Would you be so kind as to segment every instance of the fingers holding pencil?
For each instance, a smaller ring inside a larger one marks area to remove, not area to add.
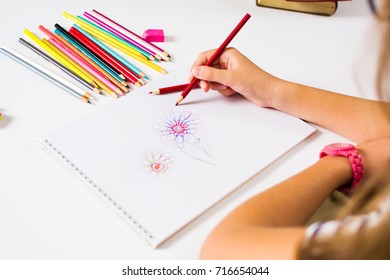
[[[219,47],[213,54],[205,64],[206,66],[210,66],[214,64],[216,60],[220,57],[227,47],[228,45],[238,33],[241,29],[244,26],[251,16],[247,13],[233,30]],[[193,78],[189,84],[184,90],[176,103],[176,106],[181,103],[184,98],[185,98],[198,82],[199,81],[197,78]]]

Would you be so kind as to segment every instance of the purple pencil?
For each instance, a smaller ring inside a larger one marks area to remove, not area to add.
[[[165,60],[169,60],[170,55],[164,50],[157,46],[152,43],[146,41],[140,36],[123,26],[111,19],[99,12],[93,9],[92,14],[93,14],[103,20],[103,19],[107,21],[112,25],[110,26],[114,25],[118,28],[124,31],[121,32],[125,32],[135,40],[136,40],[140,43],[145,45],[152,49],[158,54]],[[166,59],[163,58],[168,58]]]

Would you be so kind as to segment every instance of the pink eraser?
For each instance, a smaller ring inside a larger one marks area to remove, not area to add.
[[[164,36],[164,31],[161,29],[146,29],[148,30],[144,31],[143,36],[144,39],[149,42],[164,42],[165,37]]]

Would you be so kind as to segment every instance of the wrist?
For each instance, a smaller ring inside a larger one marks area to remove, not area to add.
[[[351,144],[341,143],[335,143],[326,146],[322,149],[319,155],[321,158],[329,156],[334,157],[340,157],[348,159],[350,167],[352,171],[352,178],[350,182],[341,186],[338,190],[342,192],[347,193],[354,191],[361,182],[363,178],[364,171],[364,167],[361,156],[355,146]]]
[[[282,111],[284,112],[286,108],[284,108],[288,102],[288,98],[291,97],[291,94],[295,85],[294,83],[279,78],[275,78],[275,82],[273,83],[273,87],[271,88],[268,100],[269,107],[273,108],[277,110]]]

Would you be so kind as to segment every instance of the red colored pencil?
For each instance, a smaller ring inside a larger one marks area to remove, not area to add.
[[[155,90],[148,93],[150,94],[157,94],[155,95],[171,93],[181,91],[182,91],[190,84],[186,83],[188,84],[183,84],[172,86],[160,88],[157,90]],[[199,84],[197,84],[193,87],[195,88],[199,88]]]
[[[137,86],[141,86],[142,84],[139,77],[127,68],[116,59],[104,50],[98,46],[83,34],[77,30],[78,29],[72,27],[69,31],[69,33],[73,35],[75,37],[87,47],[97,56],[101,58],[101,59],[105,61],[122,74],[131,82],[135,85]]]
[[[249,19],[251,16],[247,13],[235,28],[230,34],[216,51],[213,55],[207,62],[205,65],[208,66],[212,65],[217,58],[221,55],[228,45],[244,25]],[[192,80],[184,90],[176,103],[177,106],[189,93],[199,81],[199,79],[195,78],[192,79]]]

